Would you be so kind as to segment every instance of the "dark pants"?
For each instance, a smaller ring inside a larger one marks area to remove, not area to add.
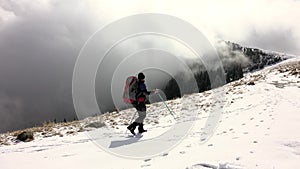
[[[143,123],[143,122],[146,117],[146,106],[144,102],[140,102],[136,103],[133,103],[133,105],[136,109],[138,113],[139,117],[134,121],[138,123]]]
[[[137,111],[146,111],[146,106],[144,102],[135,102],[131,104],[136,108]]]
[[[146,116],[146,106],[144,102],[140,102],[138,103],[134,103],[132,104],[136,109],[138,113],[138,118],[131,124],[127,127],[130,130],[135,130],[136,126],[138,126],[138,128],[139,132],[143,132],[147,130],[144,130],[143,126],[143,122]]]

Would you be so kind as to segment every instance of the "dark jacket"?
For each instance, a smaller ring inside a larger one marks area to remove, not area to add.
[[[145,85],[144,81],[140,80],[138,80],[138,81],[137,96],[136,94],[137,98],[137,101],[140,102],[145,102],[147,94],[148,95],[150,95],[151,92],[147,91],[146,85]]]

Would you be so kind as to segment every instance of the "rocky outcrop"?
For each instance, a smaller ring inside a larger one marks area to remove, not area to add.
[[[18,134],[16,139],[20,141],[27,142],[34,140],[34,136],[33,132],[25,131],[21,132],[20,134]]]

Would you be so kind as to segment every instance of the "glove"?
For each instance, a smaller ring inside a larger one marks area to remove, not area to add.
[[[155,94],[156,94],[160,91],[158,89],[154,89],[152,92]]]

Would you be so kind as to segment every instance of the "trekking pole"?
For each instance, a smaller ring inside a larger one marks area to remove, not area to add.
[[[157,93],[160,98],[161,99],[163,103],[166,107],[171,115],[172,115],[175,120],[176,120],[176,117],[175,116],[165,102],[162,97],[159,93]]]
[[[129,126],[131,124],[137,112],[136,110],[130,121]],[[126,129],[125,134],[127,134],[127,130]]]

